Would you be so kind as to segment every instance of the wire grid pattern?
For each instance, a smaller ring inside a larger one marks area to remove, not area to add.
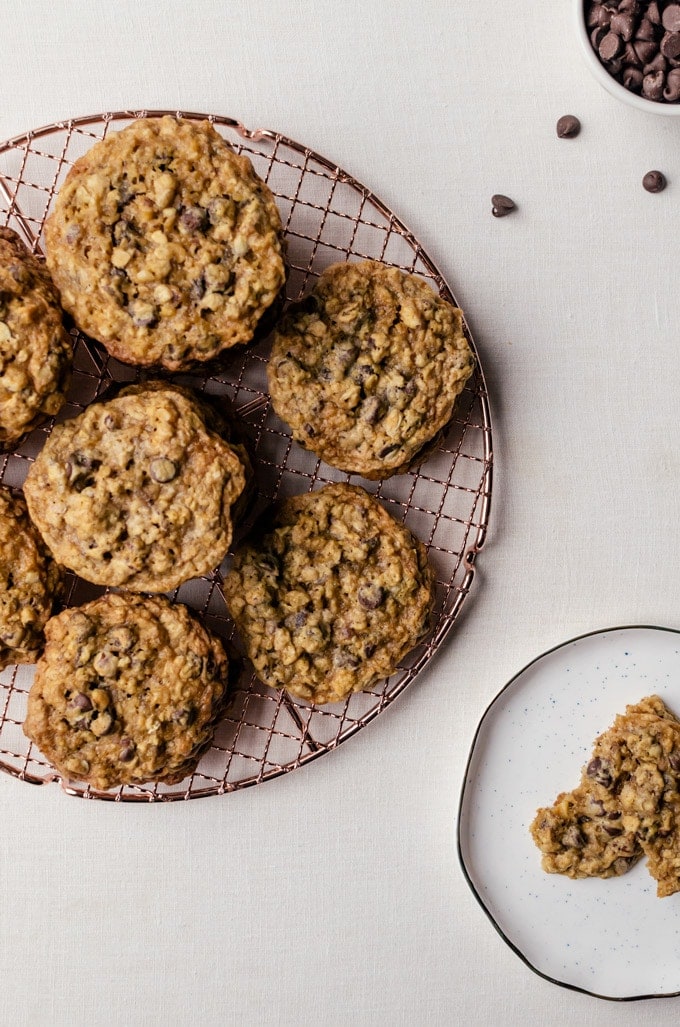
[[[222,369],[206,368],[202,374],[174,375],[174,379],[233,402],[250,433],[255,455],[258,496],[254,517],[276,499],[313,489],[331,481],[355,481],[378,497],[393,515],[425,542],[436,574],[436,602],[430,633],[390,678],[339,703],[320,707],[263,686],[243,660],[234,661],[241,669],[212,745],[191,778],[177,785],[126,786],[107,793],[61,779],[21,731],[34,668],[25,666],[7,668],[0,676],[0,769],[28,783],[59,781],[67,794],[120,801],[176,800],[219,794],[266,781],[301,766],[336,747],[382,712],[416,677],[443,642],[470,591],[475,559],[485,539],[489,516],[492,476],[491,424],[484,376],[479,362],[458,402],[445,436],[418,470],[373,483],[336,471],[293,442],[286,425],[272,412],[266,388],[266,367],[269,339],[230,355]],[[37,254],[42,254],[42,229],[54,197],[72,163],[113,127],[121,128],[136,118],[170,113],[179,118],[208,118],[236,151],[247,155],[276,198],[285,228],[290,268],[286,299],[299,300],[327,265],[340,261],[374,258],[425,278],[444,297],[456,303],[449,288],[414,236],[378,198],[342,169],[302,145],[270,130],[249,130],[233,119],[213,115],[160,111],[127,111],[84,117],[47,126],[0,145],[0,223],[14,228]],[[141,372],[111,359],[101,347],[74,329],[74,374],[68,400],[57,421],[75,416],[114,382],[138,380]],[[221,585],[221,569],[181,585],[170,597],[190,607],[238,653],[239,644],[225,606]],[[0,456],[0,482],[20,490],[28,468],[54,425],[52,420],[24,437],[13,452]],[[66,604],[80,604],[106,591],[70,575]]]

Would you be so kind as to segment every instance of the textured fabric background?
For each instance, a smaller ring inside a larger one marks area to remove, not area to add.
[[[116,1027],[120,1025],[468,1025],[670,1025],[680,1016],[680,999],[616,1005],[559,989],[533,975],[495,933],[468,889],[456,859],[455,827],[458,798],[470,742],[481,713],[502,685],[534,656],[564,639],[596,628],[641,623],[680,627],[678,482],[680,474],[679,357],[680,121],[632,112],[600,89],[581,61],[571,23],[571,3],[337,0],[192,0],[28,0],[20,5],[1,0],[0,139],[69,116],[123,108],[171,108],[219,113],[280,131],[331,158],[375,191],[413,230],[445,275],[469,317],[491,391],[496,450],[492,528],[471,596],[442,654],[386,714],[333,754],[283,779],[227,796],[161,808],[84,802],[4,777],[0,780],[0,1023],[20,1027]],[[583,132],[576,140],[558,141],[554,121],[568,111],[582,118]],[[652,167],[667,172],[669,189],[655,197],[642,191],[641,178]],[[509,193],[519,210],[502,221],[490,216],[490,195]]]

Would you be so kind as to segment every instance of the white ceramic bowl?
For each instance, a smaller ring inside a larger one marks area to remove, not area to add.
[[[572,0],[572,7],[573,17],[582,54],[586,63],[596,80],[611,94],[636,109],[650,113],[667,116],[676,117],[680,116],[680,103],[668,103],[650,100],[635,93],[621,85],[606,69],[591,46],[588,29],[586,25],[584,0]]]

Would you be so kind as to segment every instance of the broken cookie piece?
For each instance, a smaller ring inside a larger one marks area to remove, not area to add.
[[[595,742],[592,757],[583,769],[580,785],[572,791],[560,794],[551,808],[539,808],[530,829],[534,841],[543,854],[542,865],[546,872],[564,874],[572,878],[617,876],[626,872],[643,854],[647,857],[649,873],[657,880],[657,893],[661,898],[680,890],[680,723],[658,696],[650,696],[627,708]]]

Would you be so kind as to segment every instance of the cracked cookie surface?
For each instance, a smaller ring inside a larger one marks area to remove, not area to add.
[[[325,270],[307,299],[290,307],[278,325],[267,371],[273,408],[290,427],[294,438],[331,465],[371,480],[406,471],[426,455],[429,447],[450,420],[456,400],[473,370],[473,356],[465,336],[461,312],[436,294],[423,280],[373,260],[333,265]]]
[[[532,837],[543,853],[542,866],[548,872],[563,873],[570,877],[611,876],[624,872],[644,854],[649,872],[657,880],[657,893],[661,898],[680,890],[680,723],[658,696],[648,696],[616,717],[612,726],[596,739],[591,758],[583,771],[579,788],[558,797],[552,808],[539,809],[531,827]]]
[[[216,432],[203,402],[188,390],[167,383],[155,382],[127,387],[116,398],[92,404],[81,415],[55,427],[27,475],[24,490],[31,516],[58,561],[90,582],[140,591],[169,591],[187,579],[207,573],[222,562],[232,540],[234,510],[245,490],[252,470],[243,447],[224,440]]]
[[[0,486],[0,669],[15,663],[35,663],[44,644],[43,632],[61,590],[62,572],[48,551],[37,530],[30,521],[24,499]]]
[[[216,357],[225,349],[251,340],[263,316],[278,299],[286,278],[281,220],[272,193],[255,172],[248,157],[237,155],[208,121],[179,120],[169,117],[141,119],[101,140],[74,164],[59,192],[45,229],[47,261],[65,306],[78,326],[123,362],[179,370]]]
[[[29,695],[24,731],[64,779],[87,782],[98,790],[159,780],[174,784],[193,772],[201,755],[210,745],[226,692],[228,661],[221,641],[210,634],[184,606],[171,604],[166,598],[111,593],[78,608],[67,609],[47,623],[46,643]]]
[[[238,549],[224,581],[225,599],[258,676],[266,684],[319,704],[337,701],[393,673],[401,659],[417,644],[426,630],[434,598],[434,578],[423,544],[390,516],[377,500],[360,487],[337,483],[284,501],[269,528],[254,541]]]
[[[0,445],[14,442],[47,417],[57,414],[63,405],[71,374],[72,360],[72,342],[63,327],[59,295],[44,265],[30,253],[17,234],[9,228],[0,227]]]

